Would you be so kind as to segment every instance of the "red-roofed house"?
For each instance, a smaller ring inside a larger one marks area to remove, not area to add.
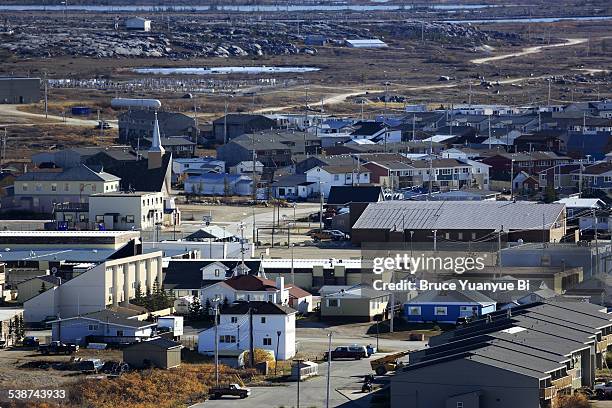
[[[267,301],[282,305],[290,306],[303,313],[312,312],[312,295],[306,291],[294,285],[285,285],[284,278],[280,277],[275,281],[258,276],[248,275],[238,275],[211,285],[204,288],[200,289],[200,300],[203,305],[207,299],[214,305],[215,298],[223,301],[226,297],[229,303],[237,301]]]

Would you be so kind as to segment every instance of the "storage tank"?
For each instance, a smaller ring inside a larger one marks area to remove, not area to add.
[[[81,106],[77,106],[71,108],[72,115],[83,116],[90,115],[91,113],[91,108],[89,107]]]
[[[185,296],[179,298],[174,301],[174,305],[175,313],[179,315],[185,315],[189,314],[189,306],[193,303],[194,299],[193,296]]]
[[[146,99],[124,98],[113,98],[111,101],[111,106],[114,108],[147,108],[156,110],[161,108],[161,101],[154,99]]]

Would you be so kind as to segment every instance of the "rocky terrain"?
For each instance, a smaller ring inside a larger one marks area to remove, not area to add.
[[[19,57],[49,58],[63,56],[102,58],[121,58],[125,57],[185,59],[203,57],[231,57],[287,55],[296,54],[314,55],[318,52],[316,46],[305,46],[305,39],[312,35],[320,35],[325,37],[329,46],[344,47],[344,39],[369,38],[381,38],[392,46],[401,46],[402,42],[420,39],[422,34],[430,41],[464,47],[472,47],[491,42],[516,43],[520,41],[519,35],[483,30],[470,26],[433,22],[422,23],[417,21],[346,23],[328,21],[324,22],[288,23],[277,21],[247,21],[202,21],[174,15],[171,20],[153,23],[153,31],[146,33],[124,31],[121,24],[106,17],[101,18],[45,19],[16,15],[11,20],[11,29],[0,35],[0,47]]]

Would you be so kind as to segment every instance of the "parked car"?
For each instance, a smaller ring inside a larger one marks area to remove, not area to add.
[[[104,363],[99,359],[87,359],[82,361],[78,364],[78,368],[81,372],[86,373],[91,373],[96,374],[101,371],[101,370],[104,365]]]
[[[108,122],[104,121],[99,121],[95,128],[97,129],[101,129],[105,130],[113,128],[112,127]]]
[[[22,345],[25,347],[31,347],[36,348],[39,346],[40,342],[39,338],[38,338],[34,336],[27,336],[23,338]]]
[[[331,360],[338,359],[353,359],[358,360],[367,357],[367,351],[365,347],[361,346],[340,346],[335,349],[331,351]],[[324,356],[325,361],[329,359],[328,352],[326,352]]]
[[[336,230],[329,230],[328,232],[330,235],[332,240],[337,241],[346,240],[347,238],[347,234],[343,233],[342,231]]]
[[[330,231],[331,230],[321,230],[317,229],[317,230],[310,234],[311,238],[315,240],[328,240],[332,239],[332,235]]]
[[[66,344],[59,341],[54,341],[48,344],[38,345],[38,351],[43,354],[73,354],[79,350],[79,346],[72,344]]]
[[[250,388],[243,387],[238,384],[230,384],[227,386],[215,387],[211,388],[210,393],[211,396],[216,399],[220,398],[226,395],[237,396],[243,399],[248,397],[251,393]]]

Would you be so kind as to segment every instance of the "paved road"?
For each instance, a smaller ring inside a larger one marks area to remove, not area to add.
[[[361,393],[361,383],[363,375],[371,373],[369,358],[358,361],[333,361],[331,367],[330,407],[368,407],[366,395]],[[297,383],[287,383],[288,385],[272,387],[252,387],[252,393],[250,397],[242,400],[229,397],[219,400],[211,400],[191,406],[195,408],[238,408],[242,407],[257,408],[265,408],[292,407],[297,406]],[[308,379],[300,383],[300,407],[315,408],[325,407],[327,376],[327,363],[319,365],[319,376]]]

